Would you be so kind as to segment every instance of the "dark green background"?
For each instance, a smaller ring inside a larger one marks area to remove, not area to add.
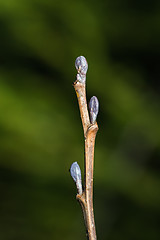
[[[94,184],[94,197],[95,215],[98,239],[103,240],[158,240],[160,236],[160,230],[158,222],[160,215],[160,93],[160,0],[145,1],[133,0],[82,1],[36,0],[0,0],[0,7],[0,240],[62,240],[78,240],[85,239],[85,231],[81,209],[75,198],[76,194],[76,189],[68,171],[72,162],[77,161],[81,167],[82,171],[84,166],[83,159],[84,152],[83,133],[76,96],[72,84],[75,79],[76,73],[74,63],[77,56],[83,55],[87,58],[89,66],[87,77],[87,93],[88,101],[93,94],[98,97],[100,104],[100,110],[98,118],[99,130],[96,141]]]

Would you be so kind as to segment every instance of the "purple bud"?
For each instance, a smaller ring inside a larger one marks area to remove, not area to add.
[[[98,100],[96,96],[93,96],[90,100],[89,104],[90,118],[91,123],[93,124],[97,121],[96,120],[98,114],[99,108],[99,104]]]
[[[86,58],[84,56],[81,56],[77,57],[77,58],[75,62],[75,66],[78,72],[77,76],[77,80],[82,83],[85,83],[86,79],[86,75],[88,68],[88,64]]]
[[[75,162],[71,165],[70,172],[72,177],[76,184],[77,188],[79,194],[82,195],[82,187],[81,174],[81,170],[77,162]]]

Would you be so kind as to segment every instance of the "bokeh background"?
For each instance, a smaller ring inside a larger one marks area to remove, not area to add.
[[[77,56],[83,55],[87,58],[89,65],[87,77],[87,99],[96,94],[100,103],[100,110],[98,118],[99,130],[96,140],[94,184],[94,197],[95,215],[98,239],[105,240],[158,240],[160,236],[160,229],[159,225],[160,215],[160,99],[160,1],[156,0],[114,0],[99,1],[83,0],[79,1],[69,0],[65,1],[51,0],[0,0],[0,7],[0,240],[48,240],[52,239],[57,240],[75,240],[85,239],[85,231],[81,209],[75,198],[76,194],[76,189],[68,171],[72,162],[77,160],[83,172],[84,165],[83,160],[84,151],[83,133],[76,96],[72,84],[75,79],[76,73],[74,63]]]

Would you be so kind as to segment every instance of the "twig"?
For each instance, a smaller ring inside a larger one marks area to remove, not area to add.
[[[94,158],[94,152],[95,140],[96,134],[98,130],[98,126],[96,122],[97,114],[98,114],[99,106],[98,100],[94,95],[91,99],[89,104],[90,112],[90,119],[89,116],[86,98],[86,76],[88,65],[86,60],[82,55],[76,59],[75,65],[78,72],[77,76],[77,80],[75,81],[73,85],[75,89],[77,95],[82,123],[84,132],[85,144],[85,168],[84,185],[84,189],[85,190],[81,191],[82,187],[80,169],[78,163],[73,163],[70,170],[71,171],[71,175],[76,183],[78,191],[76,198],[80,202],[83,212],[86,227],[87,237],[90,240],[96,240],[96,233],[94,217],[93,204],[93,180]]]

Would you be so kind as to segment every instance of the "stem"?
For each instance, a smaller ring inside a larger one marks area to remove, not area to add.
[[[88,128],[90,124],[90,121],[87,107],[86,94],[86,88],[85,90],[86,86],[85,83],[80,83],[80,82],[76,80],[73,84],[74,87],[76,92],[79,105],[79,106],[82,122],[84,133],[85,138],[86,136],[86,135]]]
[[[86,94],[85,83],[80,83],[79,81],[75,81],[74,83],[74,87],[77,95],[79,106],[82,122],[84,132],[85,142],[85,171],[84,186],[84,190],[82,194],[82,195],[77,194],[77,199],[80,203],[82,208],[86,227],[87,237],[90,240],[96,240],[96,231],[94,218],[93,203],[93,180],[94,158],[94,154],[95,140],[96,134],[98,130],[98,126],[97,123],[91,124],[90,121],[87,107]]]

